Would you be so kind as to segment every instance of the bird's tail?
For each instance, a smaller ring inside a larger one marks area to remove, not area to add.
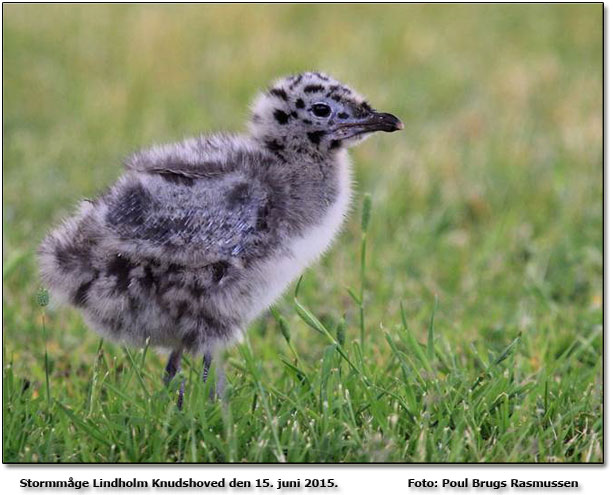
[[[96,278],[96,270],[92,262],[92,239],[84,233],[83,222],[92,207],[91,203],[84,201],[80,206],[78,214],[64,221],[62,225],[50,233],[42,242],[38,250],[38,259],[41,278],[44,285],[49,288],[54,299],[58,299],[62,302],[69,302],[78,306],[84,305],[86,301],[83,300],[84,288]]]

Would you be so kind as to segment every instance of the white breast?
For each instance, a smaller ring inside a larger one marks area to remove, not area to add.
[[[298,237],[294,238],[289,245],[285,255],[267,260],[258,266],[259,280],[258,288],[255,292],[248,317],[249,320],[257,317],[259,313],[269,307],[283,292],[289,284],[303,272],[305,268],[312,263],[325,252],[340,229],[350,206],[351,196],[351,174],[350,163],[346,152],[342,152],[339,158],[338,171],[339,177],[339,193],[335,201],[329,208],[320,222]]]

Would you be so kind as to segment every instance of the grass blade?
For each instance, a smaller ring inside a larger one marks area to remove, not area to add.
[[[428,356],[429,361],[433,360],[435,354],[434,345],[434,320],[438,305],[438,296],[435,295],[434,306],[430,319],[428,330],[427,357]]]
[[[55,403],[59,406],[60,410],[66,414],[72,421],[74,425],[81,429],[93,438],[99,442],[104,444],[108,447],[111,447],[111,443],[102,435],[98,432],[96,432],[92,426],[87,424],[87,423],[76,416],[74,412],[69,409],[60,402],[56,401]]]

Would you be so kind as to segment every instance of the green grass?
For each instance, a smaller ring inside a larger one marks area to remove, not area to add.
[[[603,294],[602,9],[600,5],[493,5],[283,6],[4,5],[3,336],[4,462],[175,462],[318,462],[599,462],[603,460],[602,371]],[[127,349],[99,339],[72,308],[45,306],[33,253],[47,230],[69,213],[79,198],[94,196],[121,173],[121,158],[139,147],[209,130],[241,129],[252,94],[280,75],[312,68],[327,71],[366,94],[376,107],[401,116],[405,132],[375,137],[353,152],[356,175],[356,207],[336,245],[302,280],[296,299],[291,291],[251,327],[245,342],[227,351],[225,366],[229,382],[225,403],[211,402],[199,379],[200,360],[185,359],[186,403],[182,412],[174,406],[178,379],[168,391],[162,386],[163,358],[152,349]],[[363,194],[370,192],[372,211],[360,221]]]

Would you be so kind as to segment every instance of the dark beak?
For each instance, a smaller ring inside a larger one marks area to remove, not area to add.
[[[373,112],[363,118],[339,124],[334,132],[337,139],[346,139],[360,134],[369,133],[380,131],[387,132],[393,132],[404,129],[404,125],[400,119],[389,113]]]
[[[404,125],[400,119],[389,113],[381,113],[375,112],[368,117],[362,122],[362,126],[372,129],[374,131],[393,132],[404,129]]]

